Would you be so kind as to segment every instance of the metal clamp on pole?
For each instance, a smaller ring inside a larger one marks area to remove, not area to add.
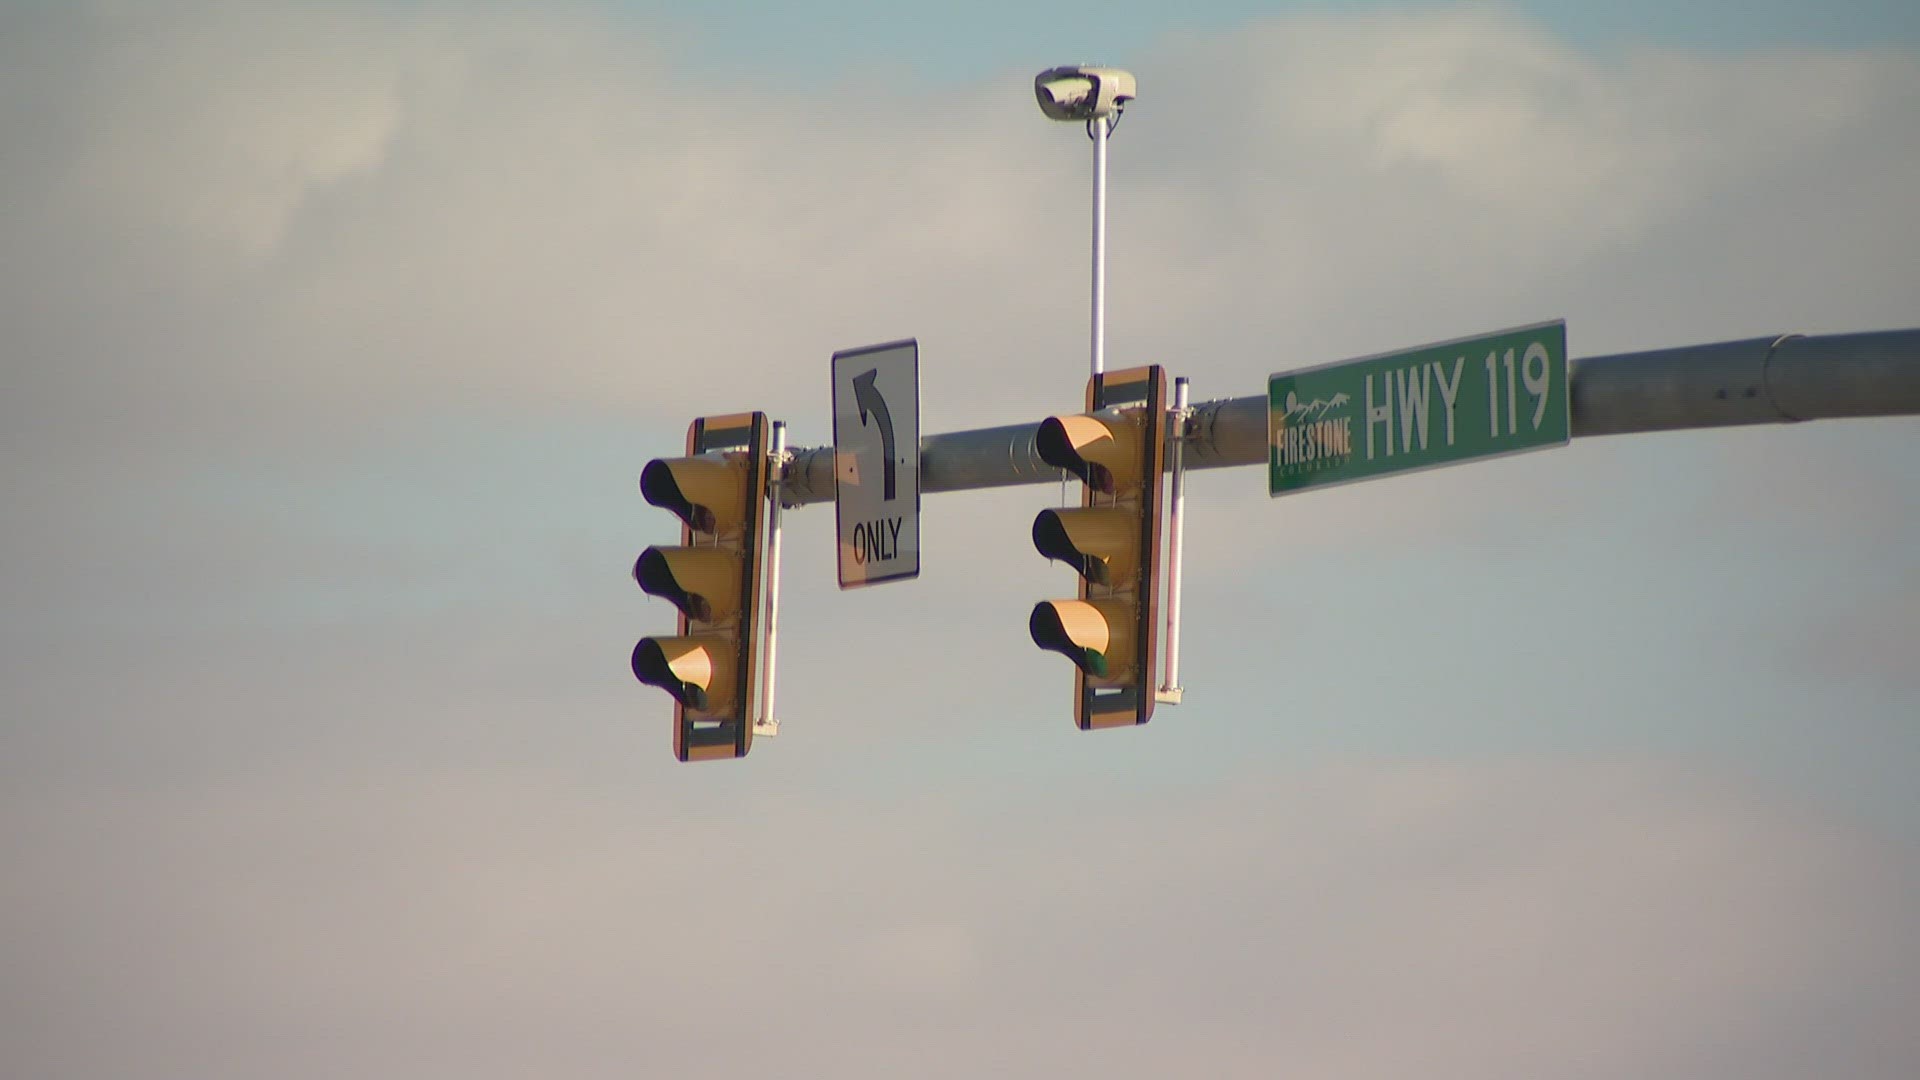
[[[1184,449],[1187,419],[1190,413],[1188,406],[1189,379],[1177,376],[1168,424],[1170,484],[1169,500],[1165,653],[1161,684],[1155,691],[1156,702],[1180,705],[1183,696],[1178,677],[1180,611],[1181,600],[1184,487]]]
[[[765,640],[762,677],[763,682],[758,711],[753,720],[753,733],[758,736],[777,736],[779,724],[775,711],[777,630],[779,605],[782,506],[781,491],[782,477],[788,456],[786,449],[786,423],[777,421],[773,425],[770,453],[770,471],[767,497],[769,501],[766,583]]]

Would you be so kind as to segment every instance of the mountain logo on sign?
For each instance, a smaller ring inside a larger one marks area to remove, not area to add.
[[[1315,398],[1312,402],[1300,403],[1297,394],[1290,391],[1287,396],[1285,417],[1289,422],[1310,416],[1315,419],[1324,417],[1327,412],[1350,403],[1351,399],[1349,395],[1343,392],[1336,392],[1330,399]]]
[[[1346,392],[1336,392],[1331,397],[1302,402],[1296,392],[1288,391],[1285,400],[1285,410],[1273,433],[1273,450],[1276,464],[1285,469],[1319,469],[1341,464],[1352,454],[1351,415],[1327,415],[1351,404],[1351,398]]]

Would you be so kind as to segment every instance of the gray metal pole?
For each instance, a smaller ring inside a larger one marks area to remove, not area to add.
[[[1920,329],[1812,337],[1796,334],[1575,360],[1572,381],[1573,433],[1580,436],[1838,418],[1920,413]]]
[[[1093,142],[1092,251],[1090,374],[1098,376],[1104,372],[1104,352],[1106,213],[1108,139],[1111,129],[1110,117],[1100,117],[1088,122],[1088,130]]]
[[[1920,414],[1920,328],[1818,336],[1784,335],[1571,360],[1572,433],[1576,437],[1822,419]],[[1050,482],[1060,473],[1040,459],[1033,443],[1037,422],[926,436],[921,441],[922,490],[929,493]],[[1265,464],[1268,460],[1267,399],[1261,394],[1199,403],[1188,423],[1183,465],[1188,469]],[[782,499],[788,507],[833,499],[832,447],[797,450],[783,473]]]
[[[1052,482],[1062,476],[1062,471],[1042,461],[1034,445],[1037,422],[924,436],[921,440],[921,492],[930,493]],[[783,477],[782,496],[786,506],[792,507],[834,499],[834,452],[831,446],[795,450]]]
[[[754,735],[773,736],[778,734],[778,721],[775,706],[781,556],[782,464],[785,457],[786,423],[777,421],[773,425],[771,457],[775,470],[770,487],[767,528],[764,629],[764,648],[761,691],[758,712],[754,714],[753,731]]]
[[[1188,408],[1189,380],[1185,377],[1176,377],[1174,399],[1170,415],[1174,436],[1169,452],[1169,508],[1166,524],[1169,533],[1165,577],[1166,585],[1163,682],[1156,690],[1156,702],[1180,704],[1184,693],[1179,683],[1179,642],[1182,589],[1184,511],[1184,432]]]

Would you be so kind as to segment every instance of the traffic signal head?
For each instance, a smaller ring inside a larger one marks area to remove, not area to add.
[[[725,699],[732,691],[735,659],[725,636],[709,635],[702,637],[674,637],[644,638],[636,645],[631,662],[635,675],[644,683],[665,689],[682,708],[705,712],[720,706],[724,712]]]
[[[1043,510],[1035,519],[1031,537],[1037,550],[1050,559],[1066,562],[1082,577],[1092,584],[1109,588],[1131,579],[1139,570],[1137,535],[1140,525],[1137,515],[1118,507],[1080,507]]]
[[[668,600],[690,620],[710,624],[722,621],[737,613],[744,559],[741,554],[718,547],[656,547],[648,547],[635,562],[634,577],[644,592]]]
[[[1038,603],[1030,616],[1029,630],[1037,646],[1066,655],[1076,666],[1075,721],[1083,730],[1146,723],[1153,711],[1162,475],[1165,461],[1166,388],[1163,370],[1157,365],[1092,376],[1085,414],[1050,417],[1039,426],[1034,443],[1042,459],[1079,477],[1083,483],[1081,507],[1043,510],[1033,524],[1033,541],[1040,554],[1068,563],[1081,578],[1078,597]]]
[[[753,694],[758,663],[769,427],[764,413],[698,418],[689,427],[686,457],[650,461],[641,473],[640,488],[647,502],[673,512],[682,522],[681,545],[648,547],[635,562],[633,576],[644,592],[669,600],[679,612],[677,635],[642,638],[633,651],[631,667],[640,682],[666,690],[675,702],[674,750],[681,761],[745,756],[751,746]]]
[[[645,501],[675,513],[689,529],[700,533],[713,534],[719,531],[719,518],[714,506],[727,507],[738,503],[739,471],[735,463],[720,457],[691,457],[653,460],[641,471],[640,488]]]
[[[1124,598],[1109,597],[1094,601],[1060,599],[1040,602],[1030,615],[1030,634],[1041,648],[1060,653],[1074,662],[1084,678],[1103,682],[1126,681],[1130,672],[1125,666],[1137,661],[1132,613]]]
[[[1138,485],[1143,466],[1138,440],[1138,417],[1132,413],[1115,412],[1104,415],[1073,415],[1049,417],[1041,423],[1036,433],[1035,448],[1044,461],[1073,473],[1096,494],[1114,495],[1119,488]]]

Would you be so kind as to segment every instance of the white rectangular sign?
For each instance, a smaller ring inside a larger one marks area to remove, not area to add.
[[[843,589],[917,577],[920,569],[919,397],[917,341],[908,340],[835,352],[832,358],[833,435],[835,455],[838,579]]]

